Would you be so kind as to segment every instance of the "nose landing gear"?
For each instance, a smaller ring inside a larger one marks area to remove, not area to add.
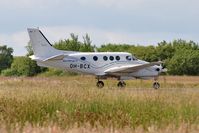
[[[104,87],[104,82],[99,79],[101,78],[97,77],[97,81],[96,86],[100,89]],[[126,87],[126,83],[122,80],[119,80],[118,85],[117,83],[118,88],[125,88]]]
[[[158,77],[156,77],[154,78],[155,82],[153,84],[153,88],[157,90],[158,89],[160,88],[160,83],[156,80],[158,80]]]
[[[153,84],[153,88],[157,90],[158,89],[160,88],[160,85],[156,80]]]

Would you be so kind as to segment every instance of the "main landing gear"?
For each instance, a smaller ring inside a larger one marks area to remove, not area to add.
[[[126,83],[123,81],[119,81],[117,85],[119,88],[125,88],[126,87]]]
[[[160,84],[157,80],[157,78],[154,78],[155,82],[153,84],[153,88],[157,90],[158,89],[160,88]],[[117,85],[119,89],[120,88],[125,88],[126,87],[126,83],[123,81],[119,81]],[[98,78],[98,81],[96,85],[97,87],[101,89],[102,88],[104,87],[104,82],[99,80]]]
[[[103,88],[104,86],[104,82],[102,81],[98,81],[96,85],[98,88]]]
[[[126,83],[123,81],[119,81],[117,85],[119,89],[120,88],[125,88],[126,87]],[[99,78],[96,85],[96,86],[101,89],[102,88],[104,87],[104,82],[99,80]]]

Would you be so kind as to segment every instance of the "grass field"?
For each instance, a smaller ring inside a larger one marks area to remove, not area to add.
[[[159,132],[163,132],[167,133],[174,132],[184,133],[191,132],[199,132],[199,77],[189,77],[185,76],[179,77],[178,76],[174,77],[160,77],[161,89],[159,90],[153,90],[152,85],[153,81],[147,80],[148,81],[135,80],[127,81],[127,87],[124,89],[119,89],[116,87],[117,81],[113,80],[109,80],[105,81],[105,88],[99,89],[95,88],[96,81],[94,77],[86,76],[75,76],[71,77],[53,77],[15,78],[0,77],[0,132],[66,132],[64,131],[73,132],[134,132],[139,133],[146,132],[150,132],[154,133]]]

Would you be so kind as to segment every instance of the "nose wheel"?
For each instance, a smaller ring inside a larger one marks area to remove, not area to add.
[[[119,81],[117,85],[119,88],[125,88],[126,87],[126,83],[123,81]]]
[[[160,88],[160,84],[158,82],[154,82],[153,85],[154,90],[155,89],[159,89]]]
[[[96,85],[98,88],[103,88],[104,86],[104,82],[102,81],[98,81]]]

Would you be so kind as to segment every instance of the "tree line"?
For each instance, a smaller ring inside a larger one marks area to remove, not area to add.
[[[52,45],[56,48],[62,50],[78,51],[85,52],[92,52],[96,51],[103,52],[128,52],[140,59],[151,62],[158,61],[162,61],[164,62],[163,66],[167,68],[168,70],[167,74],[172,75],[199,75],[199,44],[193,41],[186,41],[181,39],[175,40],[171,42],[162,41],[156,45],[151,45],[145,46],[141,45],[123,44],[112,44],[112,43],[101,45],[99,48],[92,44],[92,40],[87,33],[83,38],[83,42],[79,41],[79,36],[72,33],[70,39],[64,39],[57,42]],[[29,42],[26,47],[27,51],[27,55],[22,57],[13,57],[13,49],[6,46],[0,46],[0,71],[1,75],[8,76],[33,76],[38,74],[53,75],[64,75],[68,74],[70,75],[75,73],[64,72],[60,70],[44,68],[37,66],[36,62],[31,60],[28,56],[32,55],[33,51]]]

